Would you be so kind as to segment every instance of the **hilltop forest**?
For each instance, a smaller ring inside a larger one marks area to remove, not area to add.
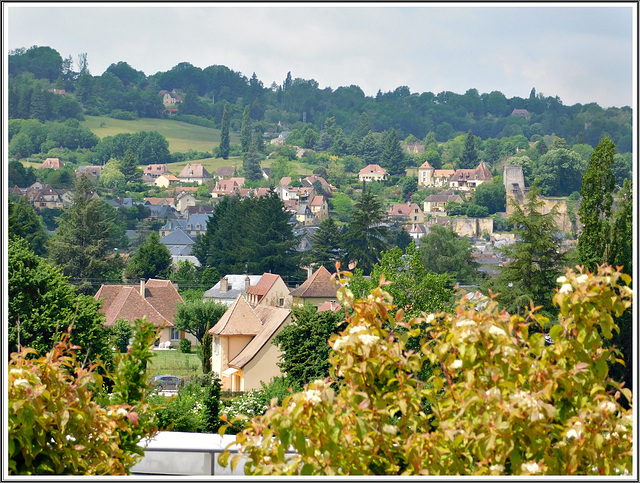
[[[527,97],[507,97],[499,91],[480,93],[472,87],[462,94],[449,91],[416,93],[404,86],[369,97],[356,85],[320,88],[316,80],[293,77],[290,71],[281,84],[273,83],[268,87],[254,74],[250,78],[223,65],[211,65],[203,69],[184,61],[167,71],[148,75],[124,62],[114,62],[99,76],[91,73],[87,54],[80,54],[76,62],[70,56],[65,59],[52,47],[32,46],[11,51],[8,58],[9,80],[9,119],[36,119],[42,122],[63,122],[73,119],[82,120],[84,115],[109,116],[120,119],[155,118],[169,117],[209,127],[221,128],[226,105],[230,129],[239,133],[247,109],[255,132],[274,137],[282,130],[300,130],[301,146],[322,151],[331,148],[338,155],[353,154],[353,140],[361,141],[368,131],[383,133],[393,128],[401,140],[422,141],[430,132],[440,144],[470,131],[481,140],[511,138],[526,146],[547,136],[563,138],[569,145],[583,144],[595,147],[604,135],[614,140],[618,153],[630,153],[632,145],[632,111],[628,106],[603,109],[597,103],[564,105],[560,98],[531,90]],[[170,112],[163,104],[160,90],[180,95],[180,101]],[[94,147],[98,139],[76,140],[77,147]]]

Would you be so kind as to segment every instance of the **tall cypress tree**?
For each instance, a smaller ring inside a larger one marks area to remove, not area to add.
[[[221,128],[221,138],[219,148],[219,152],[220,156],[224,159],[228,159],[230,150],[230,119],[229,104],[225,102],[222,119]]]
[[[250,106],[247,105],[244,110],[243,115],[241,130],[240,139],[242,152],[245,153],[249,150],[251,144],[252,138],[252,125],[250,115]]]
[[[251,148],[244,154],[243,159],[243,166],[245,177],[249,180],[256,181],[262,179],[263,175],[260,163],[260,156],[256,150],[252,145]]]
[[[384,148],[380,160],[381,166],[385,168],[393,175],[400,175],[404,174],[405,166],[404,160],[405,156],[400,143],[397,132],[393,127],[386,134],[384,144]]]
[[[120,162],[120,170],[125,177],[125,182],[137,182],[141,180],[142,174],[141,170],[138,167],[138,159],[133,150],[129,148]]]
[[[615,188],[615,176],[612,170],[613,160],[615,152],[615,145],[609,137],[604,137],[599,143],[591,155],[589,166],[583,177],[581,194],[582,198],[579,210],[580,223],[582,224],[582,231],[578,240],[578,250],[581,264],[592,271],[599,264],[608,262],[611,250],[611,222],[613,198],[613,192]]]
[[[461,169],[472,169],[476,167],[478,163],[478,156],[477,151],[475,145],[475,137],[470,129],[466,136],[465,142],[464,149],[460,159],[458,167]]]

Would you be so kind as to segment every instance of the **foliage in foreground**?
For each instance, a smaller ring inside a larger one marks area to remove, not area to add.
[[[532,307],[525,316],[509,315],[489,298],[481,310],[463,298],[453,313],[429,314],[421,353],[404,350],[409,337],[418,333],[419,318],[404,322],[402,310],[395,311],[390,295],[383,290],[384,281],[365,299],[355,300],[348,289],[339,289],[340,302],[353,308],[345,331],[332,337],[331,378],[312,382],[305,390],[285,398],[280,407],[273,404],[263,417],[254,418],[235,439],[240,451],[230,462],[233,468],[246,455],[245,470],[246,474],[380,474],[463,475],[592,474],[611,475],[632,473],[632,411],[620,406],[622,395],[631,401],[631,392],[608,377],[608,361],[619,356],[618,350],[604,347],[602,336],[610,339],[616,327],[611,314],[619,315],[632,303],[631,277],[602,265],[595,274],[570,269],[556,281],[561,285],[553,300],[559,311],[559,323],[551,329],[552,344],[547,344],[543,334],[529,330],[548,321]],[[439,367],[425,384],[415,377],[427,361]],[[222,455],[221,464],[229,464],[230,452]],[[344,272],[339,280],[343,285],[350,274]]]
[[[152,356],[150,348],[157,335],[153,325],[136,320],[136,332],[130,349],[126,354],[116,353],[116,371],[103,377],[97,371],[97,364],[84,367],[76,357],[77,346],[71,345],[68,334],[44,356],[35,358],[36,350],[25,348],[11,355],[8,379],[9,424],[8,437],[9,474],[34,475],[52,474],[59,475],[125,475],[143,455],[143,449],[137,444],[144,438],[152,435],[156,432],[155,410],[147,400],[149,388],[146,370]],[[103,383],[112,385],[111,393],[105,395]]]

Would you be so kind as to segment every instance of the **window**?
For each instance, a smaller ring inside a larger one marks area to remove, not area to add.
[[[215,336],[213,342],[213,350],[215,355],[219,354],[219,348],[220,346],[219,337]]]
[[[284,298],[279,298],[279,306],[284,306]]]
[[[171,340],[180,340],[181,338],[181,332],[180,330],[175,328],[171,328],[171,332],[170,336]]]

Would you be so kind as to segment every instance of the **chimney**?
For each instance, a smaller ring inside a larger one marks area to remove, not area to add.
[[[145,298],[145,281],[146,280],[142,279],[140,281],[140,294],[142,298]]]
[[[226,277],[222,277],[220,281],[220,290],[223,292],[227,292],[228,290],[228,280]]]
[[[245,279],[245,292],[249,290],[248,289],[251,283],[250,281],[250,277],[247,275]]]

